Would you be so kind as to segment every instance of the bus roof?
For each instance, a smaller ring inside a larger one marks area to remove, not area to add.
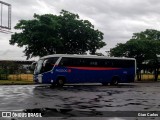
[[[71,57],[78,58],[93,58],[106,59],[117,59],[130,60],[135,60],[135,58],[131,58],[119,57],[112,57],[104,56],[90,55],[85,55],[71,54],[54,54],[52,55],[48,55],[41,58],[39,59],[44,59],[54,57],[69,57],[73,58]]]

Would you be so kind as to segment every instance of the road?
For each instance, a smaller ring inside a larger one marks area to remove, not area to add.
[[[16,110],[28,112],[41,112],[43,117],[38,120],[44,119],[45,116],[48,119],[61,119],[58,117],[62,116],[62,119],[71,119],[70,116],[79,116],[73,119],[84,119],[87,115],[90,116],[86,119],[98,119],[99,116],[105,120],[148,120],[150,119],[155,120],[159,120],[160,117],[132,117],[126,116],[130,113],[136,111],[144,112],[145,111],[160,111],[160,82],[154,83],[140,83],[122,84],[118,86],[103,86],[95,84],[89,85],[67,85],[62,88],[52,88],[47,85],[22,85],[0,86],[0,110],[2,111],[7,110],[5,111]],[[116,113],[111,116],[105,116],[105,114],[110,114],[106,111],[119,111],[125,113],[121,117],[117,117]],[[15,118],[15,120],[20,120],[24,118]],[[90,112],[84,112],[88,110]],[[54,114],[56,117],[53,117]]]

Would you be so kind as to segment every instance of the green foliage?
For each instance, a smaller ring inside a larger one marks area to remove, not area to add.
[[[138,63],[141,64],[143,61],[148,60],[156,60],[157,58],[156,54],[160,54],[160,31],[149,29],[146,30],[146,31],[138,33],[134,33],[132,37],[133,38],[123,44],[122,43],[118,44],[117,45],[115,48],[113,48],[110,50],[111,56],[122,57],[131,57],[136,58]]]
[[[2,63],[0,65],[0,80],[7,80],[8,78],[8,74],[9,76],[8,72],[8,68],[6,64]]]
[[[19,48],[25,46],[25,48],[24,52],[27,57],[27,59],[33,57],[38,56],[42,56],[50,54],[56,54],[54,53],[61,54],[82,54],[89,50],[92,54],[95,54],[96,50],[101,48],[106,45],[102,40],[103,38],[103,33],[98,30],[95,30],[93,25],[87,20],[80,20],[78,14],[74,14],[64,10],[62,10],[59,16],[50,14],[40,15],[34,14],[34,19],[30,20],[20,20],[15,27],[15,29],[20,30],[22,31],[20,33],[16,33],[11,36],[10,44],[13,45],[17,44]]]

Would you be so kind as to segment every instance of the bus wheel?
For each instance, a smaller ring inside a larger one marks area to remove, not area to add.
[[[62,87],[64,84],[65,83],[65,79],[63,77],[59,77],[57,80],[57,86]]]
[[[114,86],[112,85],[118,85],[119,79],[118,77],[114,77],[111,82],[110,85]]]
[[[54,88],[56,85],[56,83],[52,83],[51,86],[51,88]]]

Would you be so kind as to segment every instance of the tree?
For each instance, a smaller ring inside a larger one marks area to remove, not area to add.
[[[38,56],[42,56],[50,54],[82,54],[86,52],[86,51],[90,51],[93,54],[95,54],[96,50],[101,48],[107,44],[101,40],[103,40],[103,33],[98,30],[95,30],[93,25],[87,20],[80,20],[78,14],[74,14],[64,10],[62,10],[59,16],[50,14],[40,15],[34,14],[34,19],[30,20],[20,20],[16,25],[14,28],[22,31],[19,33],[14,33],[11,37],[10,44],[13,45],[17,44],[19,48],[25,46],[25,48],[24,52],[28,59],[32,57]]]
[[[160,31],[149,29],[148,29],[144,31],[139,33],[134,33],[131,39],[125,43],[123,45],[122,43],[118,44],[117,45],[115,48],[113,48],[110,50],[111,56],[122,57],[132,57],[136,58],[137,62],[137,65],[139,69],[140,72],[142,64],[142,63],[147,60],[150,64],[151,63],[155,70],[155,80],[157,80],[158,76],[158,72],[157,72],[159,68],[157,67],[159,66],[158,63],[157,54],[160,54]],[[139,78],[137,79],[141,79],[140,75]]]

